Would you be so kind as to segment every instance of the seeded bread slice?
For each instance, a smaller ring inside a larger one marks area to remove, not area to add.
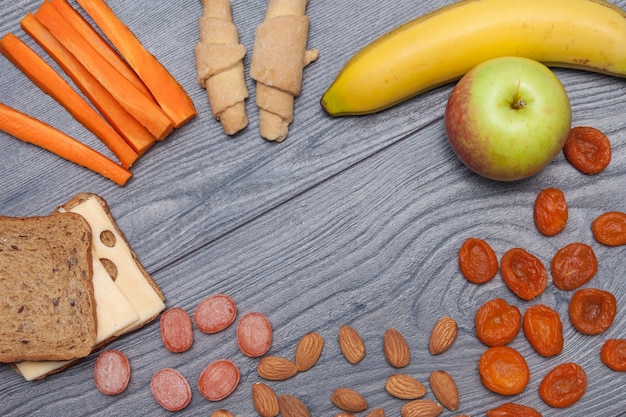
[[[0,362],[10,363],[26,360],[72,360],[89,355],[96,339],[97,321],[92,276],[91,229],[83,217],[73,213],[57,213],[47,216],[22,218],[0,217]]]

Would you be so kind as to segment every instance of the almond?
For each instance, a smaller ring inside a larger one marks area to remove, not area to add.
[[[294,376],[297,372],[297,367],[293,362],[285,358],[277,356],[264,356],[259,362],[257,371],[259,376],[267,380],[280,381],[288,379]]]
[[[310,412],[305,404],[301,400],[294,396],[286,394],[280,395],[279,402],[280,410],[282,417],[311,417]]]
[[[452,411],[458,409],[460,400],[456,384],[451,375],[444,371],[439,370],[431,373],[430,378],[430,386],[435,396],[441,403],[445,407]]]
[[[388,377],[385,388],[389,394],[399,399],[412,400],[420,398],[426,394],[426,389],[421,382],[409,375],[403,374],[395,374]]]
[[[298,371],[307,371],[315,365],[320,357],[324,344],[324,339],[319,333],[311,332],[304,335],[297,344],[295,352],[295,363]]]
[[[344,411],[337,414],[333,417],[356,417],[354,413]]]
[[[410,362],[411,356],[409,346],[405,339],[399,331],[393,328],[389,328],[385,333],[383,347],[385,356],[390,365],[396,368],[401,368],[407,366]]]
[[[443,411],[443,407],[435,401],[429,400],[414,400],[407,403],[402,407],[401,412],[401,417],[435,417],[440,415]]]
[[[252,385],[252,397],[254,406],[258,414],[262,417],[275,417],[280,413],[280,409],[278,399],[274,391],[264,383],[259,382]]]
[[[219,409],[212,413],[210,417],[235,417],[233,414],[228,411],[224,409]]]
[[[367,414],[366,417],[385,417],[385,414],[383,409],[381,408],[376,408]]]
[[[331,401],[336,407],[346,411],[354,413],[361,412],[367,409],[368,404],[364,397],[353,389],[345,388],[336,388],[330,396]]]
[[[355,364],[361,361],[365,357],[366,351],[363,340],[357,331],[353,328],[347,325],[342,325],[340,328],[338,338],[339,345],[342,353],[348,362]]]
[[[431,354],[436,355],[443,353],[451,347],[456,338],[458,330],[458,326],[455,320],[447,316],[445,316],[437,321],[431,333],[429,347]]]

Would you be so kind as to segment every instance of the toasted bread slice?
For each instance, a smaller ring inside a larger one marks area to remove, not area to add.
[[[97,326],[96,305],[92,280],[92,238],[90,226],[81,216],[70,213],[57,213],[47,216],[23,218],[0,217],[0,362],[8,363],[29,360],[72,360],[88,356],[96,339]]]

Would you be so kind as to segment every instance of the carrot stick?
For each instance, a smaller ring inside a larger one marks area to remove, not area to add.
[[[151,132],[157,140],[164,139],[173,129],[173,122],[156,103],[148,98],[105,60],[101,56],[57,11],[50,3],[44,2],[34,15],[69,52],[77,58],[94,77],[98,79],[101,83],[122,106]]]
[[[28,34],[51,56],[106,119],[136,152],[141,157],[154,143],[154,137],[131,115],[117,101],[83,65],[62,45],[52,35],[32,14],[28,13],[21,21],[21,27]]]
[[[116,48],[143,81],[157,101],[174,122],[175,126],[179,127],[195,116],[196,112],[193,102],[184,89],[153,55],[148,52],[131,30],[121,21],[103,0],[77,0],[79,4],[95,22],[109,40]]]
[[[89,169],[122,186],[131,178],[132,172],[116,163],[107,157],[51,126],[37,119],[27,115],[10,107],[0,103],[0,130],[5,132],[21,140],[35,145],[54,153],[67,160]]]
[[[8,33],[0,41],[0,52],[25,74],[28,78],[42,90],[53,98],[69,111],[71,115],[105,143],[119,159],[123,166],[128,167],[138,158],[137,154],[125,141],[52,67],[51,67],[34,51],[15,35]]]
[[[86,21],[84,17],[65,0],[50,0],[50,2],[69,24],[85,38],[100,54],[105,59],[149,98],[154,99],[146,86],[132,69],[97,31]]]

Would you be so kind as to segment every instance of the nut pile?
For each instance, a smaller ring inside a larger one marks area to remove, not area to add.
[[[407,373],[398,372],[389,376],[385,384],[385,391],[395,398],[406,401],[402,408],[402,417],[436,417],[446,408],[452,411],[459,409],[460,399],[456,384],[450,373],[437,369],[430,374],[429,385],[436,400],[424,399],[427,389],[422,382]],[[319,333],[309,332],[302,337],[296,347],[294,360],[278,356],[265,356],[258,363],[258,376],[269,381],[282,381],[293,377],[299,372],[303,372],[312,368],[320,358],[324,345],[324,339]],[[283,395],[279,397],[266,383],[259,382],[252,385],[252,399],[257,413],[262,417],[276,417],[280,412],[284,416],[308,417],[310,413],[303,402],[292,396]],[[330,395],[330,402],[341,411],[335,417],[349,417],[370,410],[366,417],[380,417],[385,415],[383,408],[371,408],[367,400],[361,393],[350,387],[337,387]],[[410,347],[403,335],[396,328],[388,328],[384,334],[382,343],[385,358],[389,365],[397,370],[407,367],[412,359]],[[355,365],[362,361],[366,354],[366,347],[363,339],[354,327],[344,324],[339,328],[337,340],[343,356],[351,364]],[[458,328],[456,321],[450,317],[445,316],[438,320],[432,330],[429,341],[429,349],[432,355],[438,355],[448,350],[456,340]]]

